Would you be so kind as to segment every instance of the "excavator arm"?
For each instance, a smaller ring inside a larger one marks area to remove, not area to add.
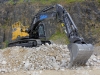
[[[32,39],[33,37],[34,39],[34,34],[33,33],[37,30],[36,29],[40,24],[39,23],[44,20],[47,19],[51,19],[55,17],[55,18],[60,20],[58,21],[65,26],[66,30],[67,33],[66,33],[71,43],[85,43],[84,39],[79,36],[78,31],[78,30],[70,15],[60,4],[57,4],[57,5],[49,7],[46,8],[42,10],[34,16],[33,20],[30,27],[29,28],[27,32],[30,34],[30,37],[33,35]],[[55,11],[47,12],[51,9],[57,9]],[[38,38],[37,36],[36,38]]]
[[[37,30],[39,30],[41,26],[41,30],[44,32],[45,32],[41,23],[43,21],[47,19],[53,19],[53,18],[58,20],[65,28],[65,32],[68,37],[68,38],[70,42],[70,44],[68,46],[70,53],[70,57],[71,55],[69,67],[70,68],[75,65],[84,65],[90,57],[91,56],[93,52],[93,48],[92,44],[87,44],[82,37],[81,38],[78,32],[78,30],[75,24],[70,15],[65,9],[64,7],[59,4],[45,8],[37,13],[34,17],[30,26],[26,31],[29,35],[29,36],[27,39],[26,37],[14,42],[9,44],[9,46],[24,46],[28,47],[39,46],[39,45],[47,43],[47,42],[50,43],[50,41],[44,41],[40,40],[41,35],[40,34],[39,36],[40,32]],[[45,36],[45,34],[44,34],[41,36]]]

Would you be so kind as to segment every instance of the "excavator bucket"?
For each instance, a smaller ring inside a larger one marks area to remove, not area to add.
[[[72,66],[76,66],[85,65],[88,60],[91,56],[93,52],[93,45],[89,44],[80,44],[72,43],[74,44],[70,44],[68,47],[70,52],[70,59],[69,68],[74,67]]]

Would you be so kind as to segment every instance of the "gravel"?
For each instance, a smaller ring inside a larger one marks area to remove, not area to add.
[[[24,70],[26,71],[41,70],[64,70],[68,69],[68,65],[70,60],[70,55],[69,51],[67,47],[67,45],[63,45],[51,44],[52,45],[47,44],[45,45],[43,45],[39,47],[25,48],[27,47],[10,47],[3,49],[0,50],[0,72],[4,73],[14,71]],[[95,67],[95,69],[100,69],[100,56],[95,53],[95,54],[92,55],[88,61],[87,60],[86,66],[78,66],[80,67],[75,66],[71,69],[93,69],[91,68]]]

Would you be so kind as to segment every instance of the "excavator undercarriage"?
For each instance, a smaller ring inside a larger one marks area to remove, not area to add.
[[[29,30],[22,31],[20,32],[24,32],[29,34],[30,35],[26,37],[26,36],[12,42],[7,45],[10,47],[15,46],[30,47],[34,47],[39,46],[43,44],[47,43],[51,44],[51,41],[43,40],[41,40],[41,37],[45,37],[46,36],[45,33],[44,26],[45,25],[41,24],[41,22],[46,20],[46,19],[50,20],[48,19],[57,19],[65,28],[65,30],[64,30],[70,42],[70,45],[69,43],[68,48],[70,52],[70,59],[69,68],[73,67],[74,66],[78,66],[85,65],[85,64],[91,56],[93,52],[93,45],[91,44],[87,44],[82,37],[79,36],[77,27],[76,26],[68,12],[59,4],[45,8],[37,13],[33,18],[32,22],[28,29]],[[52,10],[53,8],[53,12]]]

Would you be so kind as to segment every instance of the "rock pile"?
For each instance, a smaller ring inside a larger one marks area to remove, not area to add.
[[[63,70],[68,69],[68,64],[70,60],[70,55],[69,51],[67,47],[67,45],[62,45],[50,44],[52,45],[45,44],[47,45],[43,45],[39,47],[28,48],[24,47],[12,47],[6,48],[2,50],[0,50],[0,72],[8,72],[22,70],[27,70],[25,71],[32,70]],[[100,66],[100,58],[98,54],[98,56],[93,54],[86,64],[86,66],[82,67],[83,66],[79,67],[73,67],[73,69],[82,69],[86,68],[89,69],[93,67],[96,67],[98,70]]]

